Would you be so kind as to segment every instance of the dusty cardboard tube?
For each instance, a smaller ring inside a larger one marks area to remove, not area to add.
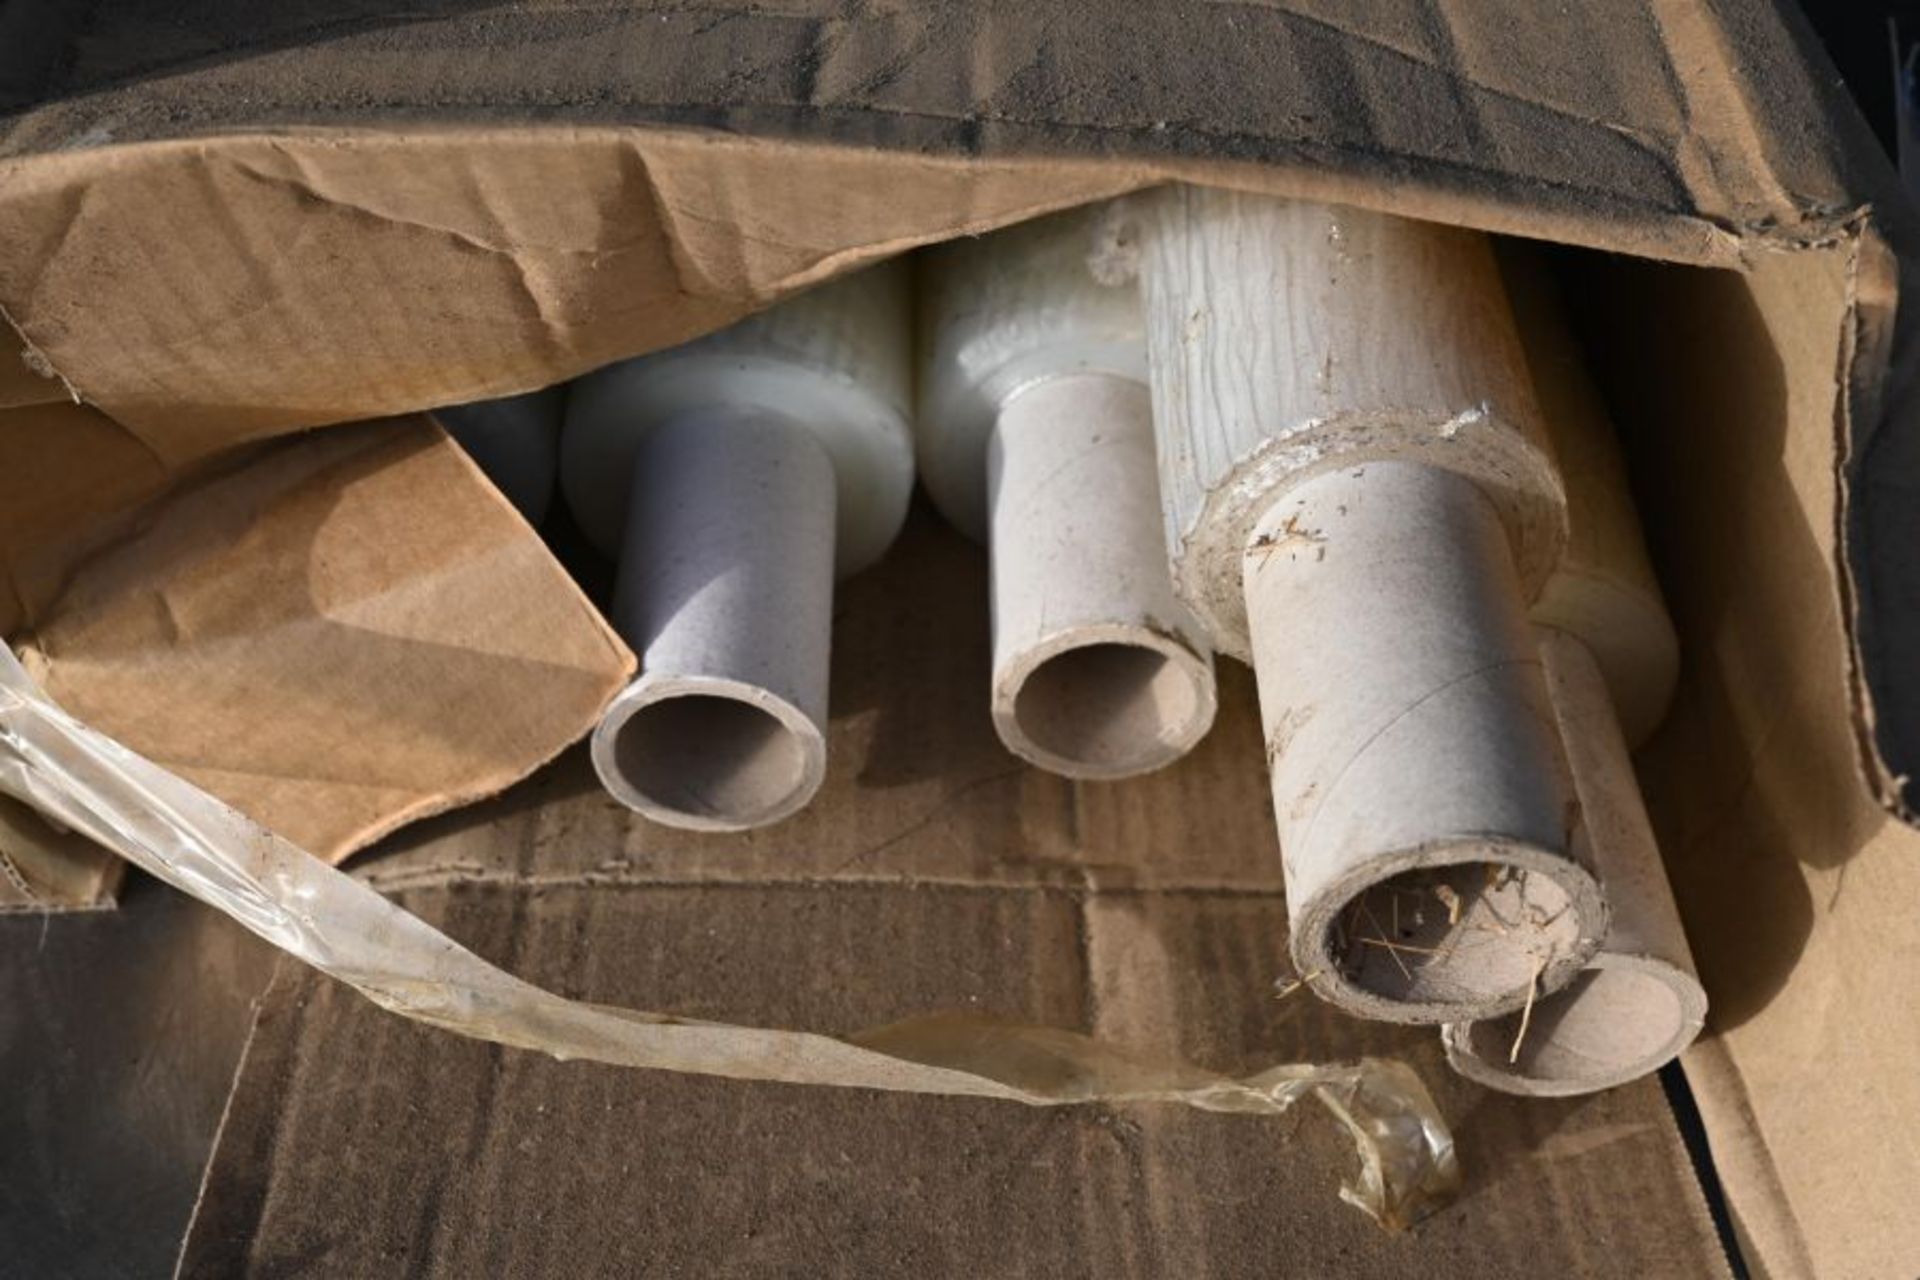
[[[1697,1035],[1704,1019],[1705,994],[1671,967],[1648,958],[1601,952],[1566,988],[1542,998],[1524,1018],[1519,1012],[1475,1023],[1449,1024],[1442,1030],[1449,1064],[1464,1076],[1492,1089],[1523,1096],[1575,1096],[1612,1088],[1649,1075],[1676,1058]]]
[[[1316,993],[1360,1015],[1415,1023],[1496,1017],[1572,980],[1605,936],[1607,905],[1573,841],[1580,820],[1524,614],[1567,542],[1565,503],[1506,296],[1484,236],[1367,212],[1178,186],[1135,201],[1115,223],[1115,242],[1137,250],[1146,312],[1166,532],[1177,588],[1226,651],[1251,660],[1258,678],[1299,974]]]
[[[1540,628],[1539,647],[1560,731],[1571,761],[1593,859],[1612,905],[1612,929],[1602,949],[1567,987],[1543,997],[1526,1013],[1444,1027],[1442,1035],[1450,1064],[1467,1078],[1506,1092],[1537,1096],[1566,1096],[1610,1088],[1647,1075],[1674,1059],[1700,1033],[1709,1001],[1698,977],[1641,797],[1613,701],[1598,663],[1582,639],[1552,628]]]
[[[832,464],[808,432],[764,416],[716,411],[667,423],[648,433],[635,455],[633,491],[611,619],[640,649],[642,673],[611,705],[592,736],[592,757],[603,782],[622,802],[656,820],[696,830],[739,830],[776,821],[805,805],[824,777],[833,562],[835,490]]]
[[[1257,527],[1246,558],[1247,608],[1294,928],[1293,961],[1330,998],[1369,1017],[1441,1022],[1449,1008],[1507,1008],[1572,979],[1598,940],[1581,929],[1603,911],[1591,874],[1562,852],[1570,810],[1545,692],[1498,515],[1471,480],[1419,463],[1370,462],[1313,477],[1287,492]]]
[[[904,272],[888,264],[813,290],[718,334],[674,350],[608,367],[574,384],[562,443],[562,481],[582,531],[619,560],[612,622],[641,655],[641,674],[610,706],[591,739],[595,768],[615,798],[659,822],[696,831],[741,830],[777,821],[804,807],[824,778],[833,581],[876,560],[898,531],[912,486],[912,453],[907,421],[909,366]]]
[[[1214,717],[1216,698],[1210,653],[1181,628],[1186,617],[1173,600],[1160,533],[1150,402],[1144,385],[1112,374],[1063,375],[1019,392],[1001,408],[988,449],[994,637],[993,718],[1001,739],[1014,753],[1058,774],[1091,779],[1119,778],[1150,771],[1178,759],[1204,736]]]
[[[1099,283],[1088,262],[1097,242],[1098,211],[1081,209],[927,251],[921,269],[922,373],[916,431],[922,474],[937,505],[955,525],[988,545],[992,572],[993,666],[990,688],[993,721],[1004,746],[1037,766],[1071,778],[1111,779],[1152,771],[1184,755],[1210,729],[1216,704],[1210,643],[1172,588],[1163,542],[1139,300],[1133,288]]]
[[[550,507],[556,477],[560,430],[565,400],[564,388],[556,386],[525,394],[443,408],[433,415],[530,525],[542,524]]]

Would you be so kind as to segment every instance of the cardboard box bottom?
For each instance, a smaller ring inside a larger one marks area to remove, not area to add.
[[[628,1072],[462,1041],[398,1019],[288,963],[259,1011],[184,1251],[184,1276],[568,1274],[1145,1275],[1363,1274],[1372,1276],[1713,1275],[1728,1272],[1672,1115],[1656,1080],[1585,1100],[1528,1102],[1490,1094],[1447,1076],[1432,1033],[1354,1023],[1301,996],[1279,1003],[1244,987],[1247,965],[1284,935],[1284,907],[1278,896],[1181,893],[1082,896],[1052,890],[847,886],[564,887],[454,886],[407,893],[407,905],[530,978],[598,1001],[661,1003],[695,1016],[849,1029],[951,1002],[1144,1042],[1166,1032],[1201,1061],[1250,1066],[1262,1058],[1401,1053],[1433,1084],[1457,1132],[1468,1185],[1461,1201],[1409,1232],[1390,1236],[1333,1197],[1353,1155],[1329,1116],[1309,1106],[1277,1119],[1216,1116],[1169,1108],[1059,1108],[787,1087]]]

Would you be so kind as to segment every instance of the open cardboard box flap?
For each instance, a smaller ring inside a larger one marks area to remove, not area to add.
[[[124,596],[154,562],[204,587],[208,570],[280,575],[314,540],[222,537],[219,515],[161,498],[129,540],[123,510],[176,482],[286,494],[303,464],[346,545],[408,529],[421,554],[362,557],[353,599],[422,603],[376,624],[378,652],[341,635],[335,683],[296,704],[286,734],[343,698],[356,727],[275,768],[277,790],[331,797],[390,776],[340,765],[402,761],[423,735],[455,741],[503,716],[478,690],[527,675],[567,691],[546,714],[516,695],[511,747],[478,750],[366,809],[334,851],[425,810],[498,788],[580,732],[631,661],[537,549],[430,427],[351,428],[228,460],[232,447],[316,425],[380,417],[536,387],[707,331],[808,284],[903,249],[1173,179],[1375,207],[1637,258],[1573,257],[1592,290],[1587,337],[1620,424],[1688,664],[1676,709],[1645,757],[1649,794],[1716,1015],[1689,1063],[1739,1225],[1772,1271],[1910,1271],[1920,1233],[1904,1202],[1919,1176],[1920,1018],[1906,992],[1920,946],[1906,905],[1920,897],[1920,837],[1897,819],[1914,696],[1890,655],[1915,621],[1898,560],[1909,393],[1890,371],[1900,218],[1888,173],[1797,16],[1764,1],[1592,5],[1546,18],[1532,3],[1410,4],[1359,17],[1344,5],[934,6],[849,18],[835,5],[483,5],[403,20],[351,4],[323,18],[209,1],[157,10],[133,3],[29,6],[0,65],[0,105],[19,110],[0,139],[0,305],[23,351],[0,362],[0,551],[13,589],[2,624],[28,638],[52,693],[190,777],[194,743],[155,723],[158,700],[202,699],[193,740],[228,741],[285,682],[233,683],[231,671],[299,670],[315,634],[341,622],[323,591],[223,600],[220,634],[134,614]],[[504,637],[487,623],[505,571],[532,594]],[[265,794],[224,780],[243,807],[299,836]],[[535,622],[549,605],[567,620],[554,658]],[[27,482],[53,456],[85,483]],[[370,674],[388,691],[352,702],[348,692]],[[413,670],[435,672],[435,693],[413,696]]]

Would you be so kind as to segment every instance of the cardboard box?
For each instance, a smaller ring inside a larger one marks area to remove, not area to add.
[[[1756,0],[1703,9],[1657,1],[1545,13],[1532,4],[1414,4],[1365,15],[1317,7],[1056,4],[1005,10],[500,5],[398,21],[376,12],[277,14],[221,4],[72,6],[22,21],[11,119],[0,148],[0,303],[26,354],[1,380],[0,477],[55,446],[43,415],[70,393],[85,401],[107,476],[4,542],[15,581],[31,582],[105,503],[246,440],[530,388],[704,331],[812,282],[902,249],[1174,178],[1339,201],[1561,243],[1685,648],[1683,688],[1643,775],[1715,1014],[1687,1064],[1747,1256],[1770,1274],[1903,1274],[1920,1259],[1909,1122],[1920,1110],[1910,901],[1920,888],[1920,845],[1899,795],[1920,726],[1920,685],[1899,657],[1916,623],[1906,339],[1893,328],[1904,220],[1885,169],[1795,12]],[[1152,1113],[1061,1112],[620,1075],[442,1039],[287,972],[263,1005],[184,1253],[189,1274],[321,1261],[345,1271],[612,1266],[1192,1272],[1350,1266],[1370,1272],[1705,1274],[1720,1264],[1671,1122],[1651,1083],[1583,1103],[1506,1103],[1441,1083],[1431,1044],[1270,996],[1285,927],[1249,722],[1228,717],[1200,759],[1138,785],[1067,787],[995,756],[957,618],[932,627],[940,600],[979,600],[978,565],[929,532],[894,558],[920,590],[850,587],[836,638],[835,775],[813,813],[753,837],[697,840],[639,828],[593,794],[577,761],[365,864],[364,872],[502,963],[589,997],[834,1029],[966,1000],[1229,1066],[1271,1051],[1405,1053],[1442,1089],[1468,1161],[1467,1200],[1397,1241],[1316,1197],[1335,1159],[1302,1124]],[[617,683],[623,656],[580,623],[577,688]],[[447,590],[444,562],[392,565],[382,590]],[[493,760],[424,792],[450,801],[505,781]],[[470,620],[431,665],[464,681],[479,637]],[[580,695],[512,757],[528,766],[593,699]],[[172,639],[135,650],[218,672]],[[425,530],[468,564],[459,520]]]

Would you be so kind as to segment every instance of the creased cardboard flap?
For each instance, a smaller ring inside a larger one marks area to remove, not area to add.
[[[208,469],[116,522],[54,580],[22,652],[44,686],[77,714],[96,717],[124,741],[320,855],[335,861],[403,822],[492,793],[523,776],[581,735],[632,671],[632,657],[520,519],[436,425],[417,418],[358,425],[281,442]]]

